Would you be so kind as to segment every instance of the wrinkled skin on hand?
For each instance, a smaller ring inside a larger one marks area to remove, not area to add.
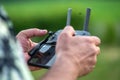
[[[62,65],[67,64],[66,62],[70,63],[69,64],[67,69],[70,68],[71,65],[73,69],[74,67],[74,71],[76,71],[78,75],[78,76],[82,76],[87,74],[93,70],[95,66],[97,60],[97,56],[100,52],[100,48],[98,46],[100,43],[100,39],[98,37],[92,36],[74,36],[75,31],[74,30],[71,26],[67,26],[69,27],[65,27],[65,28],[61,34],[59,36],[56,47],[57,59],[58,63],[60,58],[61,61],[62,59],[65,60],[62,64]]]
[[[35,28],[32,29],[29,29],[20,31],[17,35],[16,37],[21,44],[21,45],[23,49],[26,62],[28,61],[29,58],[30,60],[30,55],[29,57],[28,53],[31,49],[37,45],[38,44],[32,41],[31,42],[31,38],[35,37],[44,36],[46,33],[47,35],[47,30],[42,30]],[[30,70],[37,70],[41,68],[30,66],[29,65]]]

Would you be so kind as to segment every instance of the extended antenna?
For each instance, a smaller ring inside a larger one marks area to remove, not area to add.
[[[86,11],[86,16],[84,22],[84,28],[83,26],[84,30],[83,28],[84,31],[88,31],[88,27],[89,23],[90,13],[91,9],[89,8],[87,8]]]
[[[71,22],[71,16],[72,8],[68,8],[67,18],[66,25],[67,26],[69,26]]]

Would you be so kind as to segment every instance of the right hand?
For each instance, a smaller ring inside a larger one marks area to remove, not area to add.
[[[100,48],[98,46],[100,43],[100,39],[98,37],[92,36],[74,36],[75,31],[72,26],[67,26],[61,33],[58,38],[56,46],[56,52],[57,58],[56,63],[60,63],[66,68],[71,70],[71,68],[73,72],[77,73],[77,76],[82,76],[87,74],[93,70],[95,66],[97,60],[97,56],[100,52]]]

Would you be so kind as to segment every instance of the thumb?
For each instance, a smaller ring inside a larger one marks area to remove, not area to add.
[[[42,30],[35,28],[31,29],[27,29],[20,32],[19,32],[17,36],[23,36],[27,38],[38,37],[38,36],[42,36],[46,34],[47,34],[47,30]]]
[[[73,36],[75,33],[75,31],[73,27],[71,26],[66,26],[62,32],[60,33],[62,34],[66,34],[68,36]]]

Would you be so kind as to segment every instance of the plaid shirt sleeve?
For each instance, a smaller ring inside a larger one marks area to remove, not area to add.
[[[23,55],[22,48],[21,48],[19,43],[15,38],[12,24],[10,20],[6,14],[3,8],[1,6],[0,8],[0,80],[33,80],[33,77],[32,77],[30,72],[28,68],[24,58]]]

